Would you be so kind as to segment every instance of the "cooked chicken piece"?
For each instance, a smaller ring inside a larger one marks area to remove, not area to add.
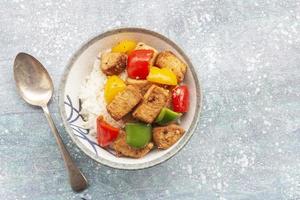
[[[133,148],[126,143],[126,134],[124,131],[120,131],[118,137],[113,144],[113,148],[114,148],[117,154],[117,156],[125,156],[135,158],[140,158],[146,155],[153,147],[154,146],[153,143],[148,143],[144,148],[138,149]]]
[[[153,139],[156,146],[160,149],[167,149],[178,141],[184,133],[185,132],[183,128],[176,124],[170,124],[170,125],[159,127],[154,128],[153,131]]]
[[[131,85],[137,87],[140,91],[142,95],[144,95],[150,87],[152,84],[146,80],[139,80],[128,78],[127,77],[126,84]]]
[[[142,96],[137,88],[133,86],[129,85],[125,88],[125,90],[116,95],[112,101],[107,106],[107,110],[113,119],[118,120],[119,120],[132,110],[140,101],[142,98]]]
[[[133,116],[138,119],[147,123],[152,123],[157,116],[161,110],[166,104],[169,95],[169,91],[158,86],[154,85],[152,85],[148,90],[144,96],[142,103],[139,105],[133,113]]]
[[[172,101],[172,94],[171,96],[173,89],[177,87],[177,84],[176,86],[170,85],[164,85],[163,87],[168,90],[169,90],[170,94],[167,101],[166,106],[167,107],[172,109],[173,108]]]
[[[121,73],[121,72],[125,70],[127,63],[127,55],[123,53],[107,52],[105,53],[103,53],[101,57],[101,68],[104,74],[109,75],[117,75]]]
[[[158,51],[154,48],[150,46],[145,44],[146,43],[139,42],[136,46],[135,50],[136,48],[136,50],[140,49],[153,50],[154,52],[152,57],[150,61],[150,64],[153,65],[158,54]]]
[[[167,101],[165,105],[167,108],[171,108],[171,110],[173,106],[172,103],[172,95],[169,95],[167,99]]]
[[[168,68],[176,75],[177,79],[179,82],[183,81],[187,69],[187,65],[181,60],[172,53],[173,52],[167,51],[163,51],[158,54],[155,64],[155,66],[162,68],[163,67]]]

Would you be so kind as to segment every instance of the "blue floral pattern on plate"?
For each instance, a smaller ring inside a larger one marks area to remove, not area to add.
[[[79,109],[75,108],[69,95],[67,95],[65,100],[64,103],[70,110],[69,114],[68,112],[67,120],[73,130],[74,135],[79,138],[88,142],[94,151],[97,156],[98,154],[97,148],[98,144],[90,139],[88,137],[89,130],[75,124],[78,120],[83,120],[83,118],[81,114],[80,113],[81,109],[81,105],[79,102]]]
[[[67,116],[67,120],[71,127],[75,136],[82,140],[86,141],[91,147],[96,155],[98,156],[98,152],[97,149],[100,148],[101,148],[96,142],[92,140],[88,137],[89,131],[89,130],[77,125],[80,120],[84,121],[83,120],[83,118],[81,114],[80,115],[81,108],[81,104],[79,101],[79,106],[78,110],[77,107],[76,109],[69,95],[68,96],[67,94],[66,99],[64,102],[65,106],[69,107],[70,112],[69,112]],[[110,149],[106,149],[108,152],[114,155],[115,155],[115,152],[114,151]]]

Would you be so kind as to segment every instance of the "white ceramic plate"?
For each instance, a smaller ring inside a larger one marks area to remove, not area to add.
[[[85,152],[89,156],[98,162],[114,168],[125,169],[140,169],[150,167],[163,162],[175,155],[190,139],[197,125],[200,113],[202,100],[202,94],[199,82],[196,73],[192,64],[188,58],[178,46],[167,38],[155,32],[139,28],[122,28],[103,33],[93,38],[86,43],[82,45],[80,49],[73,55],[66,68],[60,84],[59,97],[59,101],[60,113],[65,127],[68,133],[77,146]],[[170,50],[183,60],[188,64],[188,69],[186,74],[184,83],[187,84],[190,92],[190,107],[189,112],[182,117],[180,125],[187,131],[180,140],[170,148],[166,150],[153,150],[143,158],[135,159],[115,156],[114,152],[110,152],[98,146],[95,138],[88,135],[88,130],[83,128],[83,122],[79,113],[80,109],[79,98],[79,90],[84,79],[91,72],[95,60],[100,52],[110,48],[119,41],[125,39],[133,39],[140,42],[143,42],[159,50]]]

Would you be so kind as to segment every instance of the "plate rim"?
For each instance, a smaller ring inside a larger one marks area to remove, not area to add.
[[[199,123],[200,115],[202,110],[203,92],[201,87],[199,75],[197,73],[192,63],[189,58],[180,47],[171,40],[165,36],[159,33],[144,28],[132,27],[125,27],[123,28],[117,28],[106,31],[90,38],[85,42],[82,43],[77,50],[73,53],[64,69],[62,76],[60,80],[58,94],[58,104],[60,117],[62,121],[66,131],[78,148],[91,158],[97,162],[106,166],[118,169],[133,170],[143,169],[155,166],[164,162],[176,155],[179,151],[183,149],[190,140],[194,133]],[[174,48],[184,59],[187,63],[194,79],[196,88],[196,110],[192,120],[191,125],[188,129],[185,134],[185,140],[180,140],[173,149],[163,156],[150,161],[144,163],[134,164],[126,164],[114,162],[102,158],[93,153],[81,142],[75,136],[72,129],[67,121],[67,117],[66,110],[64,105],[65,97],[65,87],[68,76],[71,70],[73,65],[78,58],[79,55],[87,49],[90,45],[99,40],[105,37],[119,33],[123,33],[124,32],[136,32],[148,34],[159,38],[163,40]]]

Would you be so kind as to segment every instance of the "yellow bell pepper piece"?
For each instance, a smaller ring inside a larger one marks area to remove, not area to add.
[[[131,51],[136,48],[137,43],[133,40],[122,40],[113,47],[112,48],[111,52],[127,53]]]
[[[118,93],[123,91],[125,89],[126,85],[124,81],[122,79],[115,75],[111,76],[109,76],[106,82],[104,89],[104,95],[106,103],[110,103]]]
[[[173,85],[177,85],[177,80],[176,76],[172,71],[167,68],[160,68],[156,67],[152,66],[154,67],[150,67],[150,72],[148,76],[147,75],[147,80],[151,82],[160,83],[158,84]]]

